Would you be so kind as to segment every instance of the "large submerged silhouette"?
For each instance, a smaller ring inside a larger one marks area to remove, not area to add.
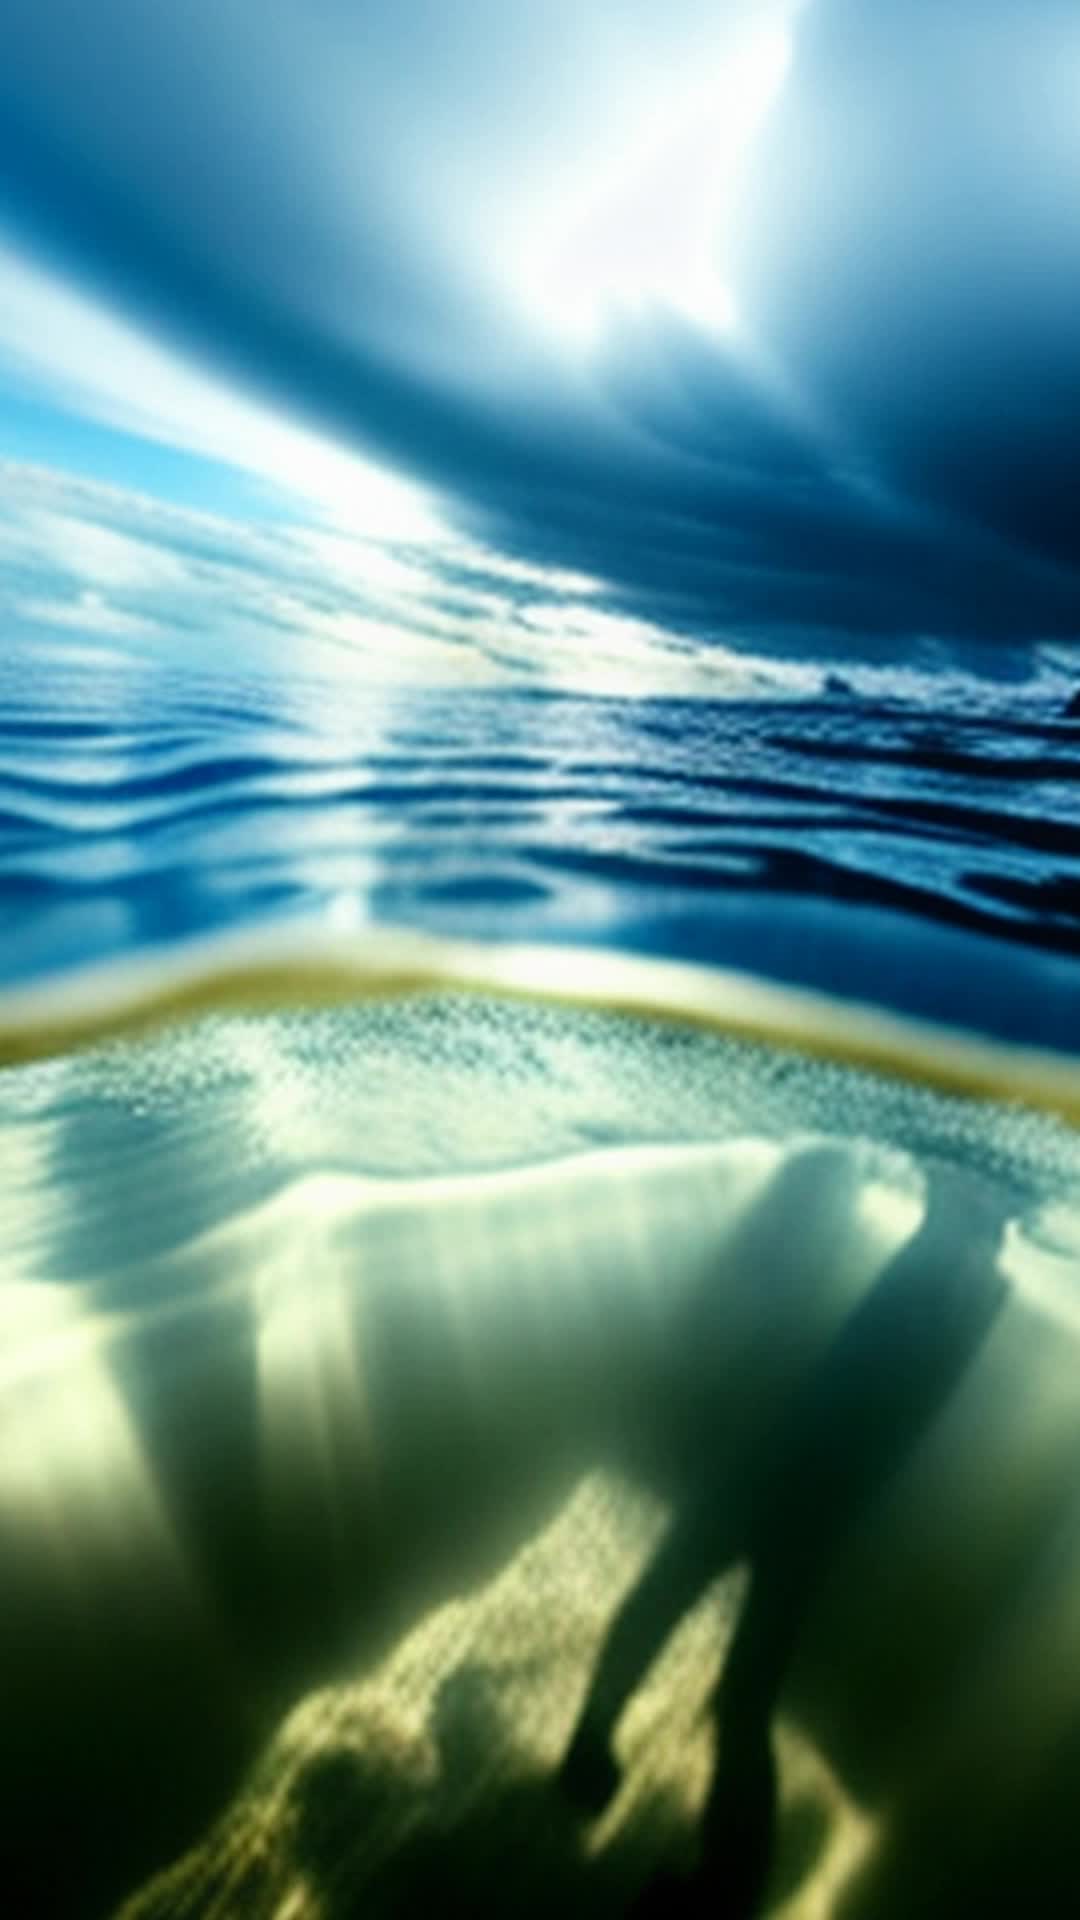
[[[1080,163],[1076,0],[541,0],[229,0],[2,0],[0,56],[0,1905],[18,1920],[413,1920],[430,1912],[796,1920],[952,1920],[1080,1913],[1080,537]]]
[[[82,1047],[55,1055],[31,997],[4,1031],[5,1052],[43,1055],[3,1073],[2,1653],[5,1690],[3,1873],[19,1911],[94,1916],[398,1914],[439,1898],[474,1910],[953,1915],[1002,1900],[1068,1912],[1079,1890],[1071,1814],[1080,1722],[1076,1653],[1080,1169],[1073,1075],[975,1048],[963,1073],[944,1042],[931,1088],[916,1029],[900,1075],[851,1059],[859,1017],[810,1043],[725,1033],[692,971],[594,957],[616,1006],[543,1003],[480,981],[337,1005],[215,1012],[205,1002],[265,998],[265,980],[217,962],[188,977],[197,1007],[183,1024],[106,1037],[147,1003],[128,980],[84,998]],[[317,998],[318,966],[296,971],[294,954],[294,998]],[[463,956],[432,942],[451,979]]]

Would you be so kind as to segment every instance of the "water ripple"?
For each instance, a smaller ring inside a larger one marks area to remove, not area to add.
[[[312,688],[212,690],[143,667],[138,674],[41,676],[29,690],[9,678],[0,688],[0,982],[269,915],[322,912],[487,937],[598,939],[734,964],[953,1017],[963,1014],[965,961],[949,937],[971,937],[985,999],[1013,992],[1028,1006],[1041,990],[1063,1007],[1080,982],[1080,926],[1080,757],[1077,727],[1046,711],[950,713],[935,720],[923,707],[835,698],[711,702],[473,693],[368,696]],[[1067,1016],[1055,1044],[1080,1044]],[[1037,956],[1054,957],[1059,973],[1039,975]],[[1002,1009],[972,1016],[1002,1026]]]

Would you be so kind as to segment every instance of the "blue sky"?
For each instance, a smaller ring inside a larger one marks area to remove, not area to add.
[[[335,557],[320,585],[326,619],[372,621],[361,648],[422,677],[416,633],[465,662],[470,622],[485,638],[472,677],[508,671],[713,684],[737,652],[795,675],[816,661],[973,665],[1021,675],[1047,645],[1070,654],[1080,634],[1080,15],[1062,0],[711,0],[365,0],[191,0],[176,9],[100,0],[7,0],[0,25],[0,434],[11,520],[4,592],[10,604],[82,608],[105,629],[111,607],[151,632],[164,606],[133,603],[134,576],[102,580],[120,549],[182,540],[183,515],[241,527],[250,630],[305,569],[320,529]],[[88,575],[48,577],[41,502],[51,484],[54,517],[107,527],[115,544],[82,540]],[[35,468],[28,523],[14,471]],[[188,626],[203,602],[186,582]]]

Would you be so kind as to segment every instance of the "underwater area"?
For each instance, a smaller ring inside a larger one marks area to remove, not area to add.
[[[411,1920],[436,1912],[613,1920],[958,1920],[1080,1914],[1080,116],[1080,19],[1064,0],[367,0],[3,1],[0,31],[0,1908],[14,1920]]]
[[[842,697],[694,705],[486,696],[345,704],[341,689],[157,677],[90,659],[32,666],[7,681],[2,744],[6,993],[0,1011],[0,1139],[5,1705],[3,1876],[29,1913],[144,1916],[408,1914],[449,1893],[475,1911],[622,1913],[651,1896],[671,1911],[755,1911],[702,1861],[764,1876],[757,1909],[786,1915],[956,1913],[958,1902],[1063,1898],[1076,1883],[1071,1813],[1080,1739],[1075,1591],[1080,1577],[1080,1083],[1068,886],[1080,878],[1071,724],[1044,707],[944,717]],[[747,1730],[724,1730],[723,1679],[740,1621],[768,1620],[770,1588],[790,1598]],[[718,1744],[743,1782],[758,1733],[773,1741],[776,1804],[766,1849],[740,1840],[761,1816],[740,1803],[713,1845]],[[595,1690],[595,1753],[574,1730]]]

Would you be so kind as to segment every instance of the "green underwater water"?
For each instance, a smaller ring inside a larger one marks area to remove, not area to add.
[[[557,1773],[612,1622],[679,1513],[750,1484],[792,1402],[936,1205],[911,1345],[931,1366],[947,1337],[932,1304],[979,1282],[978,1247],[1003,1278],[993,1323],[829,1557],[806,1595],[776,1717],[781,1805],[766,1907],[785,1916],[951,1914],[1033,1897],[1071,1912],[1080,1883],[1069,1811],[1080,1770],[1080,1146],[1057,1081],[1043,1105],[927,1084],[914,1061],[909,1078],[673,1016],[658,989],[656,1013],[509,996],[492,987],[192,1014],[181,1022],[50,1052],[0,1073],[0,1477],[8,1826],[0,1861],[20,1911],[152,1920],[334,1920],[456,1903],[476,1913],[624,1913],[662,1871],[681,1875],[667,1910],[690,1910],[716,1745],[709,1708],[747,1589],[739,1555],[700,1585],[618,1719],[619,1794],[598,1821],[582,1818]],[[892,1356],[869,1348],[867,1365],[886,1390]]]

